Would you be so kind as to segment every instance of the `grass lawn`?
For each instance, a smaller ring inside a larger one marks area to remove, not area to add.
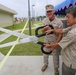
[[[12,55],[19,55],[17,56],[25,55],[23,56],[28,55],[42,55],[42,52],[40,50],[40,45],[36,44],[32,42],[28,43],[16,45],[11,54]],[[7,29],[11,30],[15,30],[22,29],[24,26],[26,22],[22,22],[22,23],[17,24],[13,26],[5,27]],[[15,36],[11,35],[11,36],[2,42],[0,44],[6,43],[9,42],[14,41],[18,38]],[[7,54],[11,47],[6,47],[4,48],[0,48],[0,52],[2,52],[5,56]],[[29,34],[29,30],[25,30],[24,32],[25,34]],[[32,30],[32,35],[35,35],[35,29]],[[38,24],[42,22],[37,21],[35,22],[34,23],[34,24]],[[41,41],[43,41],[43,37],[42,37],[38,39]],[[0,34],[3,34],[3,32],[0,32]],[[41,32],[40,30],[39,32]],[[28,25],[27,26],[28,28]]]

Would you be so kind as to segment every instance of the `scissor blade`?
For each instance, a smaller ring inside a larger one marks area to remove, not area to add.
[[[24,42],[25,44],[25,41],[32,42],[33,42],[37,43],[38,41],[38,37],[34,36],[30,36],[27,38],[22,39],[18,42]]]

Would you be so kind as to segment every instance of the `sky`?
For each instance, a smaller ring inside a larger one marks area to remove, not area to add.
[[[29,0],[30,2],[30,8],[31,16],[35,16],[33,17],[40,16],[44,16],[45,14],[45,7],[47,4],[51,4],[55,6],[56,6],[62,2],[66,0]],[[17,13],[18,14],[14,16],[17,17],[28,17],[28,0],[0,0],[0,4],[1,4],[16,11]],[[34,5],[34,6],[33,7],[33,5]]]

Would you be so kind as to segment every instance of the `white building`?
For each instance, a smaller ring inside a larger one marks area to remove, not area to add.
[[[0,5],[0,27],[4,27],[9,26],[14,24],[14,15],[17,15],[17,12],[1,4]]]

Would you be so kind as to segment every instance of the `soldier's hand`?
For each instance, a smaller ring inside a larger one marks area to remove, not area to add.
[[[44,44],[46,48],[49,48],[52,52],[55,48],[54,47],[53,48],[51,44]]]
[[[47,49],[48,47],[49,49],[51,44],[45,44],[44,45]]]
[[[49,26],[44,26],[46,27],[42,28],[42,32],[44,32],[48,30],[49,28]]]
[[[47,34],[51,34],[49,33],[53,32],[53,29],[51,29],[44,32]]]

